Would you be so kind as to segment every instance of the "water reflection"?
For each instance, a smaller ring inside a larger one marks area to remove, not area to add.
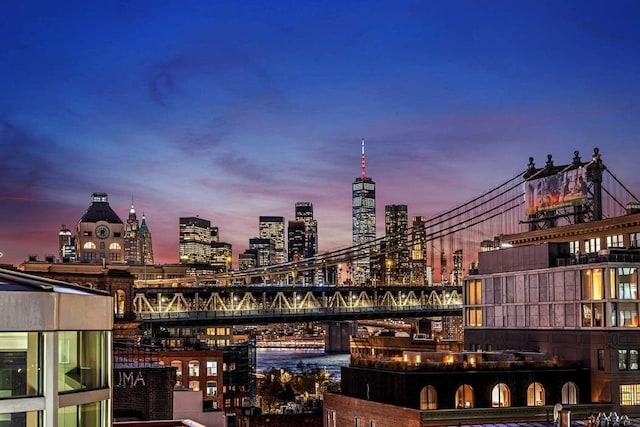
[[[340,367],[349,365],[349,354],[326,353],[323,349],[288,349],[266,348],[260,348],[255,351],[257,351],[257,372],[262,373],[272,368],[284,368],[294,372],[299,372],[302,365],[307,369],[316,367],[326,369],[332,376],[334,380],[340,380]]]

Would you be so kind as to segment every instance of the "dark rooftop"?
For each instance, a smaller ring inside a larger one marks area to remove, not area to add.
[[[107,201],[100,201],[102,200],[106,200],[106,195],[102,198],[94,197],[102,193],[95,193],[91,204],[86,212],[82,217],[80,221],[83,222],[87,222],[91,223],[101,221],[106,221],[107,223],[118,224],[122,224],[123,222],[113,210]]]

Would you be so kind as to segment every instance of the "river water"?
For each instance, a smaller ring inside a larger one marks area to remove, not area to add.
[[[262,373],[272,368],[285,368],[293,372],[299,372],[301,362],[308,369],[316,367],[327,370],[332,376],[334,380],[340,381],[340,366],[348,366],[350,355],[346,354],[327,353],[321,349],[289,349],[267,348],[257,348],[256,355],[257,372]]]

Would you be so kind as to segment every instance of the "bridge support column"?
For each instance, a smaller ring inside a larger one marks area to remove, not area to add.
[[[357,321],[342,321],[340,322],[329,322],[324,325],[325,331],[325,352],[347,353],[349,352],[350,336],[357,336]]]

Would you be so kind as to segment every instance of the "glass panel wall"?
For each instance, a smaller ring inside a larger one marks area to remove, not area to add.
[[[599,268],[584,270],[581,272],[582,296],[582,300],[600,300],[604,299],[604,288],[603,271]]]
[[[634,267],[621,267],[617,269],[618,271],[618,299],[628,299],[637,300],[637,269]]]
[[[96,427],[107,426],[107,403],[103,401],[79,405],[60,408],[58,412],[58,427]]]
[[[0,399],[42,395],[42,381],[40,375],[42,362],[42,335],[37,332],[0,332]]]
[[[638,327],[638,306],[636,302],[630,303],[627,302],[623,303],[619,303],[618,309],[619,311],[619,326],[624,327]]]
[[[104,331],[63,331],[58,333],[59,339],[59,360],[58,389],[60,393],[103,388],[107,387],[108,370],[106,354],[108,333]]]
[[[43,425],[42,416],[43,418],[43,413],[40,411],[33,411],[31,412],[5,413],[0,413],[0,427],[15,427],[19,426],[30,427],[38,427]]]

